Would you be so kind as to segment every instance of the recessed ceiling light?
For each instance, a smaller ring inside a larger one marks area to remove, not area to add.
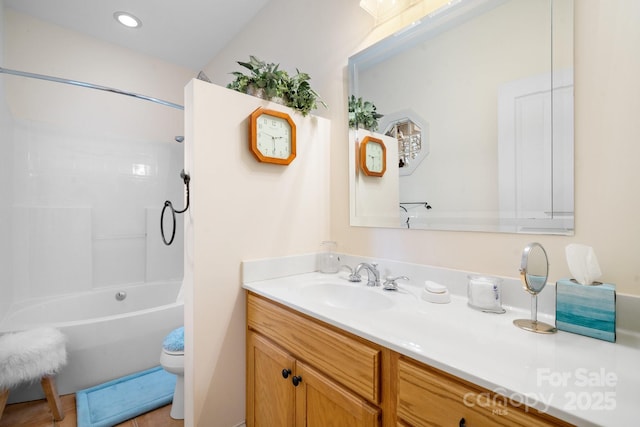
[[[118,22],[127,27],[132,28],[139,28],[142,24],[141,20],[130,13],[126,12],[119,11],[114,13],[114,17]]]

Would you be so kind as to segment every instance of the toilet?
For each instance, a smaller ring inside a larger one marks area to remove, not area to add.
[[[173,399],[172,407],[170,413],[171,418],[176,419],[184,419],[184,327],[179,327],[168,334],[164,339],[160,359],[160,364],[164,370],[177,376]]]

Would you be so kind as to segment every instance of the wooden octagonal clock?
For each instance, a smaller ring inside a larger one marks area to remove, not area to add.
[[[360,151],[359,159],[360,167],[365,174],[369,176],[382,177],[386,170],[386,148],[382,140],[367,135],[360,144]]]
[[[290,164],[296,156],[296,128],[295,124],[289,115],[285,113],[260,107],[253,112],[250,116],[250,149],[259,161],[269,163],[284,165]]]

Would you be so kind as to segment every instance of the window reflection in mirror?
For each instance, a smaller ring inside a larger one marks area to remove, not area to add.
[[[399,181],[395,219],[389,217],[389,208],[380,224],[375,223],[376,212],[351,212],[351,225],[388,226],[392,223],[405,228],[559,234],[573,234],[573,1],[569,0],[463,0],[451,4],[424,18],[422,22],[387,38],[349,58],[350,93],[371,100],[385,119],[409,110],[420,116],[423,140],[429,140],[429,152],[409,174],[398,167]],[[355,163],[352,158],[350,169],[352,207],[368,204],[359,198],[372,196],[370,190],[366,195],[357,193]],[[396,146],[400,160],[405,148]],[[360,215],[370,218],[363,222]]]

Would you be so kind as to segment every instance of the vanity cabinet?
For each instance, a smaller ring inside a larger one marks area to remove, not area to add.
[[[247,335],[247,426],[341,426],[367,427],[380,426],[381,409],[375,404],[379,399],[380,365],[380,349],[373,347],[262,298],[249,294],[247,305],[248,330]]]
[[[397,415],[401,425],[422,426],[464,426],[468,427],[485,426],[520,426],[524,427],[565,426],[571,425],[527,407],[510,402],[508,398],[489,391],[403,356],[399,356],[397,367]]]
[[[405,356],[255,294],[247,292],[247,426],[387,426],[566,426],[571,425],[533,409],[515,406],[506,398]]]

